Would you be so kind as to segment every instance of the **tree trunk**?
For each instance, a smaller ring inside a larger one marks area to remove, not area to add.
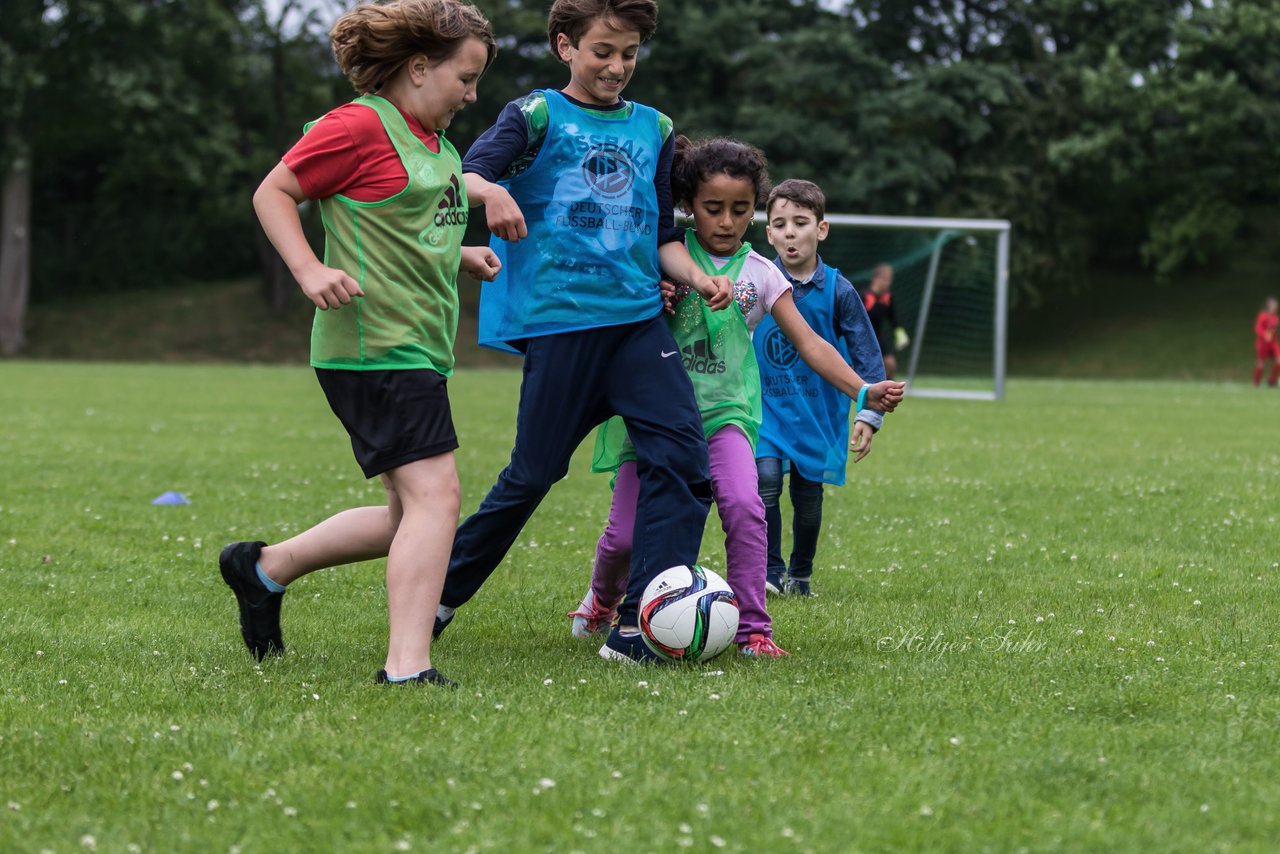
[[[277,152],[283,152],[287,149],[281,118],[287,114],[286,106],[288,79],[285,69],[283,40],[286,21],[298,8],[298,0],[287,0],[281,7],[272,27],[271,61],[272,69],[272,96],[275,109],[272,114],[271,138]],[[294,278],[260,226],[257,230],[259,256],[261,260],[263,294],[270,307],[277,313],[284,311],[288,304],[296,286]]]
[[[0,355],[11,356],[17,354],[25,344],[25,321],[29,287],[30,253],[30,200],[31,182],[30,165],[20,133],[15,123],[5,128],[6,139],[16,154],[3,179],[3,185],[0,189]]]

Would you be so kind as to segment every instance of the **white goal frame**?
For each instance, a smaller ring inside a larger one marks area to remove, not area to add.
[[[1012,224],[1006,220],[986,219],[881,216],[828,213],[825,218],[831,224],[914,230],[985,232],[995,233],[997,242],[993,284],[995,290],[993,336],[993,391],[928,388],[914,387],[919,354],[926,335],[928,318],[944,241],[938,240],[931,255],[922,297],[921,307],[912,339],[906,374],[907,394],[916,397],[981,400],[1000,400],[1004,398],[1007,361],[1007,341],[1010,233]],[[756,211],[755,222],[767,225],[765,212]]]

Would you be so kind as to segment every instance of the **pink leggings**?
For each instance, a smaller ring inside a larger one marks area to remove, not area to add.
[[[753,451],[747,437],[735,426],[725,426],[708,439],[711,477],[714,498],[726,537],[727,581],[738,597],[740,620],[736,642],[746,642],[751,634],[771,635],[771,620],[765,608],[765,589],[767,554],[765,511],[757,486],[757,470]],[[639,484],[634,460],[623,463],[617,474],[607,525],[598,543],[591,585],[596,602],[606,606],[621,602],[627,586]]]

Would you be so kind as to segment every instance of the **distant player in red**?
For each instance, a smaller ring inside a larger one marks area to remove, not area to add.
[[[889,264],[881,263],[874,268],[867,288],[863,295],[864,305],[881,348],[887,379],[895,379],[897,367],[896,352],[908,346],[909,338],[904,328],[899,325],[890,290],[894,275],[893,269]]]
[[[1253,385],[1259,386],[1267,362],[1271,362],[1271,370],[1268,382],[1269,386],[1276,387],[1280,376],[1280,342],[1277,338],[1277,327],[1280,323],[1277,298],[1269,297],[1266,301],[1264,309],[1260,311],[1255,322],[1256,349],[1257,357],[1253,378]]]

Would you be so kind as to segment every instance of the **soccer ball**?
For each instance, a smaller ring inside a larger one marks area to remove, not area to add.
[[[713,571],[695,565],[673,567],[660,573],[647,585],[640,603],[639,623],[642,637],[646,645],[658,655],[669,660],[684,662],[709,660],[724,651],[733,642],[739,623],[739,606],[735,595],[724,579]]]

